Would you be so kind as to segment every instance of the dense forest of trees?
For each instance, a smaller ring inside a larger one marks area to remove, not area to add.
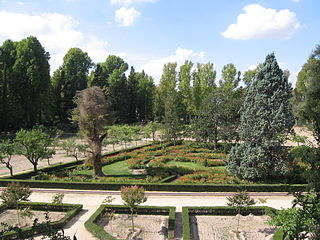
[[[216,142],[221,139],[226,141],[239,139],[237,131],[240,120],[240,110],[249,86],[262,66],[260,63],[255,70],[245,71],[242,75],[232,63],[223,66],[220,79],[217,79],[217,74],[213,63],[194,63],[188,60],[178,68],[177,63],[165,63],[159,85],[155,85],[153,78],[144,72],[136,72],[133,66],[129,66],[122,58],[113,55],[107,56],[105,62],[95,64],[87,53],[78,48],[71,48],[64,57],[62,65],[50,75],[49,54],[35,37],[31,36],[16,42],[7,39],[0,47],[0,131],[17,130],[21,128],[30,128],[38,124],[62,127],[71,124],[71,114],[76,105],[74,101],[77,92],[90,87],[97,86],[101,88],[110,102],[109,110],[114,123],[139,123],[154,120],[165,123],[171,136],[176,139],[178,133],[182,131],[182,123],[193,123],[195,137],[202,140]],[[300,122],[310,121],[303,112],[305,88],[307,77],[311,77],[311,72],[317,72],[316,64],[320,55],[316,52],[303,67],[298,77],[297,87],[293,92],[294,112]],[[284,75],[288,78],[289,72],[284,70]],[[214,129],[214,131],[208,131],[208,127]]]

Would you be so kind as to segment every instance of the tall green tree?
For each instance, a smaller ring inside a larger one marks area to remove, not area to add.
[[[0,48],[0,96],[1,100],[0,111],[0,129],[7,131],[9,126],[10,125],[17,126],[18,121],[22,120],[21,116],[22,112],[21,106],[17,105],[17,98],[12,90],[13,84],[13,67],[15,62],[16,56],[15,58],[16,52],[16,43],[10,40],[6,40]]]
[[[138,95],[137,91],[138,91],[137,87],[138,84],[137,75],[134,68],[132,67],[131,67],[129,76],[128,77],[127,82],[128,94],[127,92],[128,104],[128,122],[132,123],[137,121],[137,109]]]
[[[229,63],[231,64],[224,65],[221,74],[221,78],[219,82],[219,87],[230,90],[236,89],[238,87],[240,80],[240,72],[237,72],[237,70],[233,63]]]
[[[59,122],[68,122],[71,115],[72,110],[75,106],[73,99],[75,96],[77,91],[87,88],[88,82],[88,76],[89,70],[92,66],[92,61],[86,52],[84,52],[79,48],[70,48],[64,57],[62,66],[53,73],[52,82],[54,90],[56,106],[56,113],[57,113]]]
[[[215,81],[216,77],[216,72],[214,69],[214,64],[209,62],[205,64],[197,63],[197,67],[195,71],[193,73],[193,103],[195,111],[197,113],[200,109],[201,105],[203,101],[216,87]]]
[[[51,90],[49,70],[49,53],[45,51],[36,37],[31,36],[25,39],[24,39],[17,43],[16,48],[15,62],[13,68],[13,73],[12,90],[14,93],[22,110],[23,124],[28,127],[32,126],[36,123],[45,123],[51,119],[50,102]]]
[[[98,86],[104,90],[110,100],[110,109],[114,114],[114,118],[119,122],[127,122],[130,114],[130,104],[129,97],[128,84],[127,79],[125,73],[128,69],[128,64],[121,58],[117,56],[113,55],[109,55],[104,63],[97,64],[93,74],[93,78],[91,84],[93,86]]]
[[[140,74],[140,72],[136,73],[137,83],[137,117],[140,121],[144,120],[146,121],[152,118],[153,112],[153,106],[155,91],[155,86],[152,77],[147,75],[143,70]]]
[[[166,100],[171,94],[176,92],[177,78],[177,73],[176,69],[177,67],[177,63],[166,63],[163,69],[163,73],[160,80],[160,83],[156,90],[156,94],[154,104],[154,115],[160,120],[164,119],[165,111],[165,104]]]
[[[192,102],[192,88],[191,84],[192,80],[192,74],[191,69],[192,71],[193,63],[190,61],[186,60],[184,64],[180,66],[179,79],[178,89],[182,99],[182,103],[184,106],[185,111],[185,115],[184,117],[185,119],[189,118],[190,121],[192,115],[194,115],[194,110]]]
[[[243,75],[242,81],[244,82],[246,87],[248,87],[253,80],[254,82],[254,79],[256,75],[260,69],[260,68],[264,65],[260,63],[260,64],[257,65],[256,68],[252,69],[249,69],[244,72]]]
[[[320,117],[319,119],[320,113],[320,45],[317,45],[315,49],[310,57],[308,61],[303,67],[301,71],[298,76],[297,87],[297,93],[301,96],[303,104],[298,110],[303,119],[307,121],[310,125],[314,135],[319,145],[320,141]]]
[[[228,168],[231,172],[244,179],[265,179],[269,177],[278,177],[285,174],[287,170],[288,164],[287,152],[282,146],[284,140],[281,136],[289,133],[294,123],[294,119],[290,102],[291,94],[291,87],[286,76],[284,76],[283,72],[279,67],[274,54],[271,54],[267,56],[262,68],[258,72],[255,79],[249,86],[242,110],[240,121],[240,138],[243,143],[233,147],[229,155],[228,162]]]
[[[196,139],[207,142],[214,142],[216,147],[219,140],[230,141],[238,140],[238,134],[237,130],[239,125],[240,116],[239,111],[243,101],[243,95],[240,90],[235,93],[227,90],[218,88],[213,92],[204,100],[200,110],[197,115],[194,121],[194,132]]]

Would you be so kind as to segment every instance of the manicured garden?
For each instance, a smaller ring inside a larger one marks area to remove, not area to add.
[[[228,172],[225,167],[227,155],[224,150],[215,149],[209,144],[200,144],[196,142],[188,141],[180,141],[174,144],[171,142],[160,142],[147,146],[116,153],[108,154],[102,158],[103,168],[102,166],[103,173],[107,176],[96,179],[94,176],[92,167],[84,164],[82,164],[64,169],[42,172],[32,178],[36,180],[64,181],[81,182],[112,182],[135,183],[154,183],[169,182],[175,184],[188,183],[199,184],[197,183],[212,184],[249,183],[249,182],[238,179]]]

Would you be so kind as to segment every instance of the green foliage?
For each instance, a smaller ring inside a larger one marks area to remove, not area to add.
[[[226,90],[233,90],[237,88],[239,84],[240,80],[240,72],[237,72],[237,70],[234,65],[235,64],[229,63],[231,64],[224,65],[222,71],[221,76],[222,78],[219,82],[219,87]]]
[[[319,149],[306,146],[297,146],[299,147],[295,147],[290,150],[290,154],[293,159],[293,172],[297,172],[300,176],[307,180],[309,187],[315,189],[316,191],[320,191],[320,185],[319,181],[320,175],[320,164],[319,159],[320,153]]]
[[[320,112],[320,76],[320,45],[317,45],[311,56],[308,61],[303,67],[301,71],[303,75],[300,83],[299,81],[299,89],[303,98],[303,104],[300,109],[300,116],[302,115],[303,119],[310,123],[314,135],[318,142],[320,142],[320,122],[319,118]]]
[[[251,198],[247,192],[245,191],[241,191],[231,196],[233,197],[227,197],[227,205],[230,206],[235,207],[237,210],[239,217],[238,215],[237,222],[237,228],[236,233],[239,233],[240,215],[241,209],[244,209],[256,204],[255,200]]]
[[[126,187],[127,186],[122,186],[120,190],[121,192],[121,197],[125,206],[126,206],[130,209],[131,213],[132,225],[132,230],[134,233],[134,220],[133,215],[138,205],[147,201],[147,199],[145,196],[143,187],[136,186],[132,186]]]
[[[45,128],[41,126],[38,126],[33,128],[33,129],[29,131],[22,129],[16,133],[15,142],[20,145],[18,153],[25,156],[34,167],[34,172],[37,172],[37,167],[39,159],[40,160],[46,159],[51,157],[55,152],[54,150],[49,147],[53,143],[54,139],[46,132]]]
[[[179,79],[179,85],[178,83],[179,92],[181,96],[182,102],[184,106],[185,111],[184,115],[185,119],[189,117],[190,119],[193,114],[194,109],[192,99],[192,90],[191,83],[192,77],[191,70],[194,64],[190,61],[186,60],[183,65],[180,66]]]
[[[227,197],[227,205],[230,206],[234,207],[238,210],[239,208],[239,212],[242,208],[246,208],[248,207],[256,204],[255,200],[251,198],[247,192],[245,191],[241,191],[235,194],[231,197]]]
[[[146,137],[149,138],[151,134],[152,136],[152,140],[155,141],[155,136],[156,132],[160,130],[162,128],[162,124],[158,123],[160,122],[154,121],[149,121],[147,125],[145,126],[143,130],[145,134]]]
[[[289,101],[291,96],[291,88],[287,78],[279,67],[273,53],[266,57],[265,62],[257,74],[255,80],[249,86],[241,113],[240,124],[240,139],[244,142],[234,147],[229,154],[228,165],[229,170],[240,178],[256,180],[282,176],[287,173],[290,160],[285,149],[281,147],[284,140],[281,136],[289,133],[294,123],[291,106]]]
[[[17,99],[19,99],[19,104],[22,109],[22,116],[24,120],[20,126],[26,125],[23,127],[30,127],[37,123],[45,123],[49,121],[51,116],[51,107],[52,105],[50,101],[51,92],[49,69],[49,55],[41,45],[36,37],[31,36],[22,40],[16,44],[16,49],[15,62],[13,68],[13,72],[14,72],[12,89]]]
[[[20,228],[22,227],[9,226],[5,224],[4,229],[0,231],[0,235],[1,239],[7,240],[12,239],[33,239],[33,235],[42,234],[43,239],[58,240],[71,240],[71,238],[65,235],[62,229],[73,217],[81,211],[83,205],[77,204],[64,204],[66,205],[58,204],[30,202],[27,203],[20,203],[19,205],[21,209],[25,208],[29,208],[31,210],[35,210],[46,211],[45,216],[46,221],[43,223],[39,223],[38,219],[34,219],[33,226]],[[65,216],[61,220],[52,222],[49,216],[48,211],[61,211],[66,212]],[[76,236],[74,234],[73,239],[76,240]]]
[[[215,80],[216,78],[216,72],[214,69],[214,64],[209,62],[205,64],[197,63],[197,67],[195,71],[192,73],[193,81],[192,97],[193,103],[194,112],[192,113],[196,114],[199,111],[204,99],[216,88]]]
[[[308,235],[312,239],[318,239],[320,232],[320,196],[316,193],[310,192],[306,194],[298,193],[294,193],[295,198],[293,201],[293,207],[288,209],[279,210],[274,214],[271,215],[271,219],[269,222],[270,225],[276,226],[284,233],[283,239],[307,239]]]
[[[87,77],[89,70],[92,66],[92,62],[90,58],[86,52],[84,52],[79,48],[70,48],[64,57],[62,66],[55,71],[52,78],[52,83],[54,91],[55,104],[56,108],[56,112],[59,122],[69,122],[69,119],[71,116],[72,109],[76,106],[72,99],[76,96],[76,92],[85,89],[87,86],[88,77]]]
[[[222,139],[226,141],[237,140],[237,130],[240,118],[239,113],[240,108],[242,101],[242,96],[233,92],[221,89],[218,89],[213,92],[205,99],[196,119],[195,120],[193,128],[195,137],[198,141],[207,142],[213,142],[216,148],[220,139]]]
[[[16,145],[12,140],[8,139],[6,140],[0,140],[0,163],[4,164],[8,169],[10,173],[11,176],[13,176],[13,167],[11,164],[11,160],[13,155],[16,154],[18,149],[17,149]]]
[[[52,198],[52,203],[55,204],[62,204],[63,198],[64,198],[64,194],[62,193],[59,193],[55,194]]]
[[[171,95],[166,96],[165,104],[164,127],[164,136],[163,136],[167,141],[171,141],[175,142],[180,138],[182,127],[182,125],[180,117],[179,107],[176,100],[175,96],[177,93],[172,91]]]
[[[27,186],[22,185],[19,183],[12,183],[8,185],[6,189],[1,192],[0,197],[0,198],[5,205],[11,207],[15,207],[17,212],[17,218],[19,226],[21,225],[20,220],[20,215],[22,210],[23,209],[19,208],[19,203],[23,201],[29,201],[29,199],[28,199],[31,194],[31,189]]]

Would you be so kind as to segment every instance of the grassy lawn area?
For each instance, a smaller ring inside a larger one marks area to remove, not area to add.
[[[196,163],[192,162],[188,162],[174,161],[170,161],[166,163],[169,165],[171,165],[179,167],[184,167],[194,169],[204,170],[209,168],[203,166],[203,165]]]
[[[126,161],[121,161],[113,163],[103,166],[102,171],[107,175],[122,175],[120,176],[127,175],[132,175],[129,171]],[[93,170],[81,170],[83,171],[78,171],[78,174],[87,175],[93,176]]]
[[[105,165],[103,168],[103,172],[107,175],[131,175],[128,168],[127,163],[126,161],[118,161],[120,162],[111,163],[113,164]]]

